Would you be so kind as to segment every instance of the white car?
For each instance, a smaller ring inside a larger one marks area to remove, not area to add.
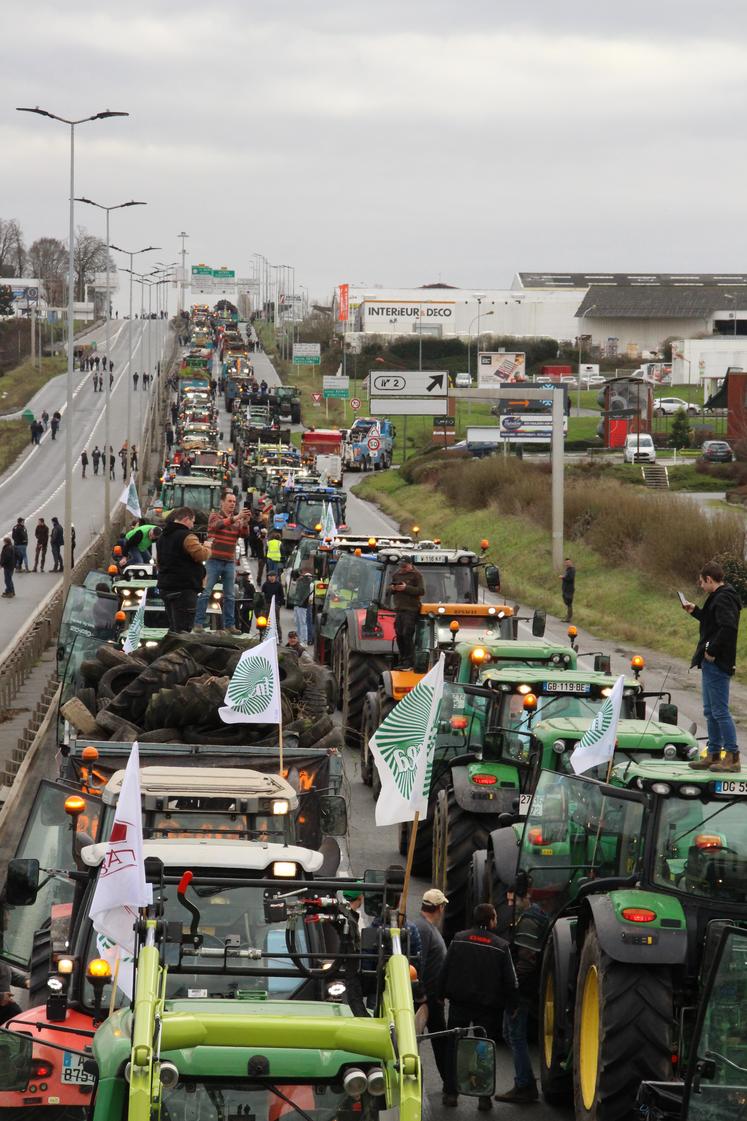
[[[700,407],[683,399],[676,397],[662,397],[654,400],[653,406],[655,415],[660,416],[664,416],[673,415],[681,409],[692,415],[701,412]]]
[[[471,388],[472,382],[470,374],[466,372],[459,372],[456,373],[454,382],[455,388]]]
[[[630,433],[626,436],[624,448],[624,463],[648,462],[656,463],[656,449],[651,435],[646,433]]]

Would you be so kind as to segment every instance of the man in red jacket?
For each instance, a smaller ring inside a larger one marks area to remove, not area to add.
[[[210,596],[216,583],[222,583],[223,628],[234,634],[241,633],[235,624],[235,563],[236,543],[239,537],[247,537],[249,522],[249,511],[245,509],[236,514],[237,501],[234,492],[228,492],[222,500],[219,511],[210,514],[208,522],[208,542],[212,552],[206,563],[207,577],[205,586],[197,601],[194,630],[203,631]]]

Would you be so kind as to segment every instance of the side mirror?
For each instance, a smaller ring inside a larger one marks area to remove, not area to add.
[[[495,1089],[495,1073],[496,1069],[495,1046],[492,1040],[482,1037],[463,1037],[456,1040],[456,1076],[458,1093],[469,1096],[484,1097],[492,1097]]]
[[[543,637],[546,629],[546,611],[541,608],[537,608],[534,612],[532,620],[532,635],[535,637]]]
[[[489,591],[496,591],[500,586],[500,573],[498,567],[493,564],[487,564],[485,567],[485,581]]]
[[[38,859],[14,859],[9,862],[5,890],[5,900],[8,905],[15,906],[28,906],[33,904],[36,900],[39,888],[40,865]]]
[[[676,726],[678,723],[678,706],[671,703],[662,703],[659,708],[658,716],[659,722]]]
[[[321,830],[324,835],[340,837],[346,835],[348,826],[346,803],[344,797],[337,795],[322,795],[319,800],[320,806]]]
[[[594,662],[594,671],[609,674],[611,673],[611,659],[610,655],[602,654],[596,654]]]

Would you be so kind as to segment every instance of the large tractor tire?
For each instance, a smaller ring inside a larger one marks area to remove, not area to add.
[[[391,697],[380,697],[379,723],[383,722],[392,711],[397,703]],[[373,797],[377,801],[381,792],[381,782],[378,769],[372,762],[372,780],[371,784]]]
[[[450,780],[450,774],[447,770],[432,785],[429,797],[429,808],[427,817],[419,820],[413,856],[413,874],[420,876],[430,876],[433,856],[433,821],[434,807],[440,790],[447,788]],[[406,856],[409,848],[411,823],[405,822],[399,826],[399,851],[402,856]]]
[[[561,1027],[566,1005],[566,993],[562,991],[554,942],[551,936],[547,943],[541,966],[539,993],[539,1029],[538,1033],[540,1078],[543,1096],[549,1105],[569,1105],[573,1096],[573,1080],[572,1071],[564,1065],[570,1049],[570,1040],[565,1040]]]
[[[587,933],[582,949],[577,979],[574,1023],[573,1080],[576,1121],[625,1121],[637,1115],[635,1100],[641,1081],[668,1082],[673,1076],[671,1057],[671,1038],[674,1015],[672,978],[669,968],[615,962],[605,954],[593,926]]]
[[[433,883],[446,894],[448,900],[442,926],[443,937],[449,942],[458,930],[465,928],[464,920],[466,916],[469,872],[474,851],[487,848],[489,830],[479,817],[463,810],[458,804],[452,789],[441,789],[437,795],[433,817]]]
[[[297,424],[301,423],[301,405],[300,401],[291,401],[291,424]]]
[[[363,707],[367,693],[376,690],[381,674],[389,665],[388,659],[379,655],[350,650],[344,641],[343,654],[341,708],[343,729],[347,745],[354,750],[359,750],[362,741],[361,730]]]
[[[366,748],[369,740],[381,722],[380,711],[380,699],[378,691],[370,691],[365,698],[362,713],[360,755],[360,774],[361,780],[366,786],[371,786],[375,767],[372,755]]]

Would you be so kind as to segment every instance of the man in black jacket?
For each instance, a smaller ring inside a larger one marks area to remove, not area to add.
[[[177,632],[191,631],[194,621],[198,594],[202,588],[206,575],[204,561],[210,557],[210,548],[202,544],[193,532],[195,513],[190,507],[179,507],[172,512],[158,541],[158,557],[159,563],[158,584],[166,611],[170,630]]]
[[[708,739],[706,756],[690,764],[691,768],[726,773],[737,772],[741,770],[740,756],[735,725],[729,710],[729,693],[731,676],[735,673],[736,650],[741,604],[736,590],[725,582],[725,574],[720,564],[712,561],[704,565],[697,581],[707,597],[701,608],[685,600],[683,608],[700,622],[700,637],[690,665],[701,669],[704,714],[707,724]],[[724,759],[720,758],[723,749]]]
[[[472,928],[457,933],[449,946],[441,975],[441,996],[449,1000],[448,1028],[467,1027],[473,1024],[483,1027],[487,1037],[497,1042],[501,1039],[501,1023],[504,1011],[513,1012],[518,1005],[518,985],[508,943],[496,934],[497,916],[492,904],[479,904],[474,911]],[[450,1059],[442,1102],[448,1106],[457,1106],[458,1098],[455,1043],[450,1040]],[[492,1107],[491,1097],[479,1097],[478,1110],[485,1111]]]
[[[397,569],[393,575],[389,589],[395,611],[395,630],[397,645],[402,666],[411,668],[414,656],[414,637],[422,598],[424,594],[424,584],[422,574],[414,567],[411,556],[403,556]]]

